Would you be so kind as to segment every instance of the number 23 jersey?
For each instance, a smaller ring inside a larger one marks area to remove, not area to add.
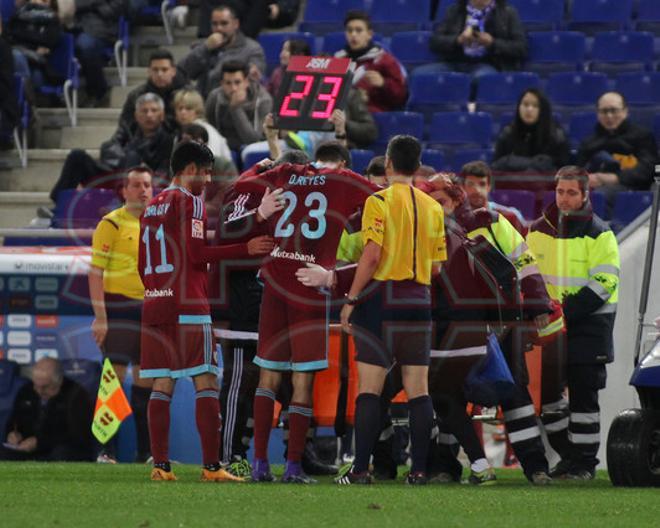
[[[269,219],[269,228],[275,240],[275,247],[262,266],[263,277],[281,294],[292,300],[318,298],[318,292],[301,284],[295,277],[295,271],[310,262],[330,269],[335,266],[337,246],[348,217],[361,207],[369,196],[378,189],[365,178],[349,170],[326,167],[318,164],[300,165],[284,164],[260,174],[244,173],[234,186],[238,195],[234,212],[239,215],[248,204],[257,206],[267,186],[272,190],[282,188],[286,207]]]

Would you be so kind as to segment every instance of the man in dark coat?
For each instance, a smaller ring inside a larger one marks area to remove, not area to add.
[[[94,457],[94,444],[91,433],[91,424],[93,413],[93,406],[90,396],[82,387],[73,381],[63,377],[61,365],[57,360],[50,358],[43,358],[34,365],[32,383],[24,386],[20,389],[16,398],[12,414],[8,422],[4,444],[0,449],[0,460],[86,461],[92,461]]]

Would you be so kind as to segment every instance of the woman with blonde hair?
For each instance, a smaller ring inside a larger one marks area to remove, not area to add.
[[[231,153],[226,140],[205,118],[204,102],[202,96],[198,91],[189,89],[183,89],[175,92],[173,100],[175,112],[175,118],[179,127],[191,124],[197,124],[203,126],[207,131],[209,139],[207,145],[215,157],[222,157],[231,160]]]

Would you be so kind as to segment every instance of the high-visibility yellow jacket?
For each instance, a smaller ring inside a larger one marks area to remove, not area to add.
[[[613,343],[612,334],[618,298],[620,260],[616,237],[606,224],[593,213],[589,204],[573,215],[560,215],[554,202],[544,211],[543,216],[533,223],[527,237],[527,243],[535,254],[549,294],[553,299],[562,303],[567,326],[568,358],[570,363],[603,363],[613,361]]]

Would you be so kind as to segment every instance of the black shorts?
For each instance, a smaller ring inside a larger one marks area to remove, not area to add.
[[[372,281],[365,289],[364,299],[355,307],[351,320],[355,344],[357,352],[356,357],[357,361],[389,368],[395,360],[399,365],[428,365],[431,340],[431,297],[429,287],[413,281]]]
[[[103,356],[109,358],[111,362],[123,365],[131,364],[135,365],[140,364],[141,321],[142,301],[115,294],[105,293],[106,312],[108,321],[108,330],[103,349]]]

